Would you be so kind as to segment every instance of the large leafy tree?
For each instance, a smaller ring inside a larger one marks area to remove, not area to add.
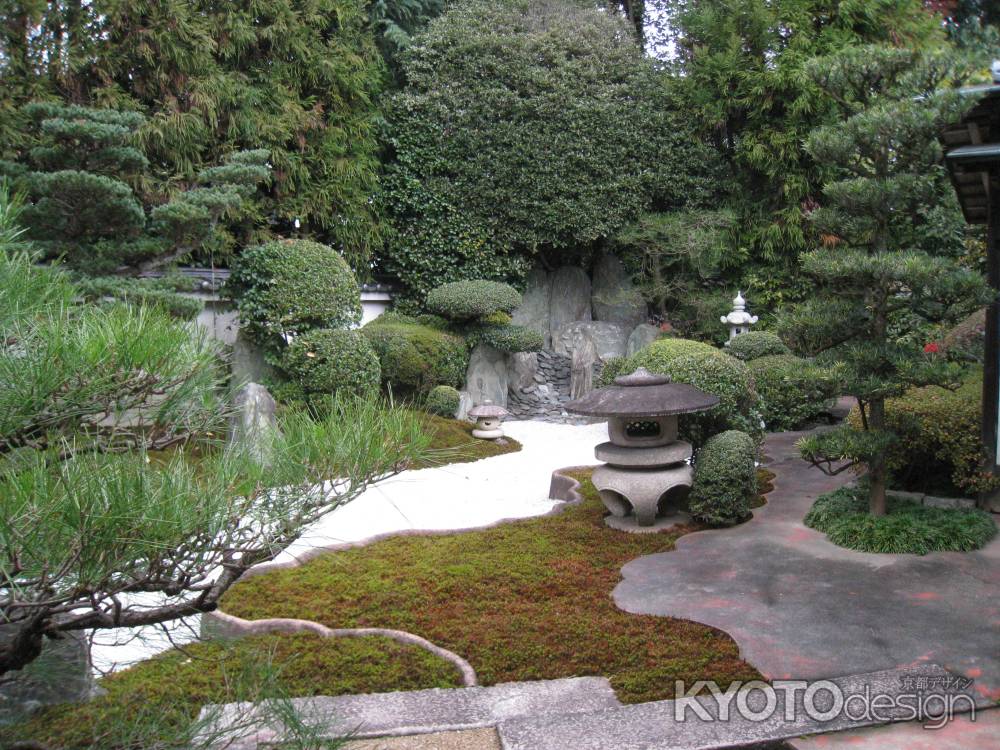
[[[674,32],[676,62],[684,74],[677,83],[686,109],[712,139],[730,166],[733,174],[732,204],[738,216],[735,243],[750,256],[743,281],[751,284],[758,303],[777,304],[806,292],[797,282],[797,256],[816,239],[805,216],[818,196],[824,177],[824,167],[801,145],[811,130],[837,116],[837,110],[804,71],[809,59],[853,46],[874,43],[908,44],[928,47],[944,41],[941,18],[928,11],[919,0],[673,0],[657,3],[659,13],[669,13]]]
[[[298,219],[301,230],[322,235],[362,266],[379,238],[378,222],[370,200],[378,185],[377,98],[385,77],[364,0],[242,0],[220,3],[209,0],[93,0],[89,2],[7,3],[0,19],[4,48],[13,51],[0,57],[0,77],[4,82],[0,146],[18,142],[22,124],[15,107],[43,94],[77,104],[137,110],[148,117],[137,133],[138,143],[154,168],[151,176],[165,184],[189,180],[233,150],[268,149],[275,178],[261,205],[279,230],[290,229]]]
[[[406,295],[419,301],[437,284],[466,278],[515,279],[535,260],[556,264],[579,260],[655,200],[667,205],[709,192],[704,167],[711,157],[672,107],[651,60],[644,58],[626,21],[591,5],[565,0],[490,2],[476,0],[452,6],[420,35],[401,59],[407,87],[388,104],[390,163],[383,197],[394,227],[383,266],[399,279]]]
[[[809,215],[826,242],[802,257],[803,270],[818,281],[812,300],[795,310],[785,322],[786,333],[803,348],[826,352],[824,356],[840,363],[847,393],[857,398],[864,428],[859,432],[846,427],[801,442],[802,455],[832,474],[858,464],[868,468],[871,513],[879,515],[886,511],[887,451],[895,437],[886,426],[885,401],[916,385],[949,385],[957,381],[955,367],[923,351],[920,342],[907,335],[926,322],[959,315],[989,298],[982,275],[962,266],[949,243],[932,242],[924,228],[932,211],[951,190],[943,171],[938,136],[944,125],[955,120],[970,103],[950,87],[963,75],[949,57],[884,46],[851,48],[810,62],[806,70],[841,113],[840,121],[814,129],[805,144],[810,157],[831,169],[831,177],[824,186],[821,205]]]

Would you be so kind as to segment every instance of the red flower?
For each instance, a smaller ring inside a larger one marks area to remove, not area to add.
[[[924,352],[930,354],[936,354],[940,352],[940,346],[935,342],[931,342],[926,344],[924,348]]]

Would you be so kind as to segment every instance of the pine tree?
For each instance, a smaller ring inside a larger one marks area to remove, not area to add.
[[[937,358],[908,336],[924,321],[943,320],[987,299],[985,280],[930,240],[925,230],[929,209],[940,204],[951,190],[943,173],[938,135],[944,125],[955,120],[970,103],[951,87],[962,73],[949,58],[896,48],[871,46],[849,49],[832,56],[812,60],[806,68],[814,81],[842,113],[841,121],[815,129],[806,141],[806,150],[815,161],[832,169],[833,178],[824,185],[822,203],[809,217],[824,238],[823,246],[802,255],[802,268],[820,284],[813,299],[796,309],[785,322],[785,331],[802,349],[823,350],[827,359],[838,362],[845,384],[845,392],[857,398],[864,429],[857,431],[847,426],[800,442],[803,456],[831,474],[855,465],[866,466],[870,483],[870,510],[875,516],[886,513],[887,451],[895,436],[886,428],[885,401],[912,386],[933,384],[947,386],[957,382],[957,366]]]

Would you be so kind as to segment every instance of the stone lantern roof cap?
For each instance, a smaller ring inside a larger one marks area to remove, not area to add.
[[[480,404],[475,406],[468,411],[468,415],[476,418],[483,417],[492,418],[509,416],[511,414],[504,408],[494,403],[490,400],[485,400]]]
[[[567,411],[587,416],[628,418],[669,416],[702,411],[716,406],[720,400],[716,397],[688,384],[671,382],[668,377],[651,373],[642,367],[630,374],[615,379],[614,384],[594,391],[565,405]]]

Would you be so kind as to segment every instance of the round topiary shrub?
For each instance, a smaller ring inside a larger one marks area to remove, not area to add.
[[[791,354],[791,351],[775,333],[752,331],[739,335],[730,341],[726,349],[729,354],[744,361],[751,361],[762,357]]]
[[[840,388],[840,379],[835,370],[818,366],[809,360],[786,354],[766,356],[750,360],[747,364],[754,377],[755,386],[759,399],[759,409],[767,430],[772,431],[794,430],[814,421],[831,408]]]
[[[681,415],[679,422],[680,435],[697,449],[713,434],[734,429],[744,431],[757,440],[763,433],[753,378],[747,364],[707,344],[683,339],[660,339],[630,357],[606,363],[601,375],[601,385],[609,385],[617,375],[643,367],[652,372],[667,375],[675,382],[688,383],[719,397],[721,403],[711,410],[697,414]]]
[[[359,395],[370,394],[378,390],[381,380],[381,369],[378,356],[366,337],[360,331],[352,330],[318,329],[298,335],[283,353],[281,364],[283,369],[302,389],[306,394],[331,394],[337,391],[346,391]]]
[[[434,387],[430,392],[424,405],[424,410],[431,414],[442,417],[449,418],[454,418],[458,411],[460,404],[460,393],[456,388],[445,385],[440,385]]]
[[[755,442],[747,433],[731,430],[711,437],[697,454],[694,470],[692,487],[688,500],[688,510],[693,517],[707,524],[718,526],[727,526],[742,522],[751,515],[750,506],[758,493],[755,459],[757,454],[757,447]]]
[[[886,515],[871,516],[867,492],[855,487],[845,487],[819,497],[804,518],[805,525],[827,534],[828,539],[839,546],[870,553],[923,554],[936,551],[971,551],[981,548],[997,534],[997,527],[989,513],[976,509],[949,509],[927,506],[889,494]]]
[[[345,328],[360,322],[362,311],[358,281],[345,260],[329,246],[306,240],[281,240],[267,243],[247,250],[234,262],[226,292],[238,303],[241,326],[251,338],[264,345],[280,347],[285,333],[299,333],[314,329]]]
[[[484,327],[478,337],[481,341],[500,351],[509,353],[526,352],[536,352],[542,349],[544,345],[544,336],[533,329],[517,325],[497,325]]]
[[[437,329],[415,323],[384,321],[380,317],[361,329],[377,354],[381,367],[383,385],[395,395],[408,396],[422,396],[438,385],[460,386],[464,378],[468,362],[468,351],[465,343],[461,338]]]
[[[511,313],[521,302],[521,294],[510,285],[499,282],[476,279],[449,283],[436,287],[427,295],[426,306],[431,312],[452,320],[468,320],[485,318],[496,313]]]

